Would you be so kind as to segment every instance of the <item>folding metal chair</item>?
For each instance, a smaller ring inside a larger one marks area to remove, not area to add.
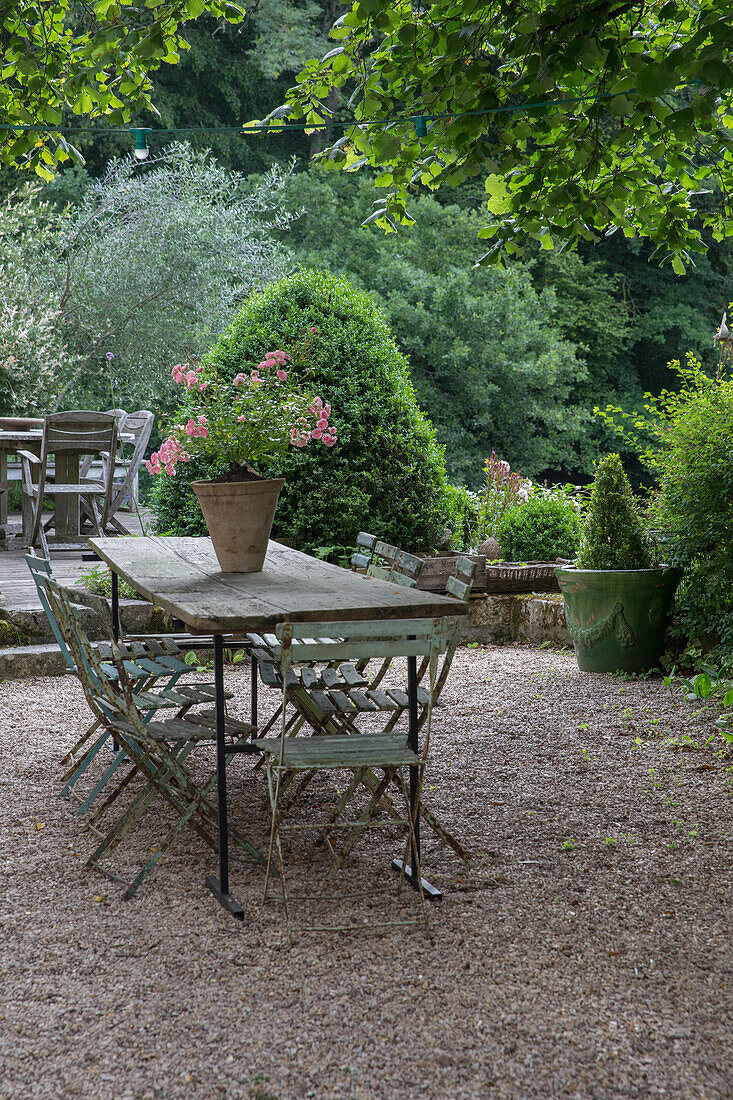
[[[305,725],[319,734],[337,736],[360,735],[359,719],[366,717],[374,720],[380,712],[387,717],[382,732],[390,733],[406,713],[410,701],[403,688],[385,687],[384,680],[392,667],[393,655],[388,655],[379,664],[375,672],[370,671],[368,657],[352,662],[331,661],[325,668],[293,667],[288,668],[288,699],[293,709],[285,728],[289,736],[296,736]],[[451,624],[445,649],[439,662],[435,683],[429,691],[422,685],[428,670],[428,659],[424,658],[417,670],[418,730],[426,722],[430,706],[436,705],[447,680],[460,637],[461,619],[457,617]],[[267,650],[256,646],[252,654],[259,659],[262,678],[271,686],[282,690],[282,672],[277,663],[277,639],[269,634]],[[460,557],[454,574],[447,582],[448,594],[462,601],[467,600],[477,564],[467,557]],[[428,803],[423,802],[422,818],[433,832],[465,862],[470,862],[470,856],[461,843],[442,823]],[[381,781],[375,771],[366,768],[361,781],[373,794]],[[315,771],[305,776],[288,795],[290,803],[300,796],[315,776]],[[388,790],[382,793],[382,807],[398,817],[400,811],[391,800]],[[262,729],[260,736],[266,736],[282,716],[279,708]],[[293,645],[294,660],[302,661],[303,646],[296,641]],[[327,638],[317,638],[325,654],[330,652]]]
[[[95,821],[114,803],[134,774],[142,779],[142,787],[104,835],[85,863],[126,886],[125,897],[131,897],[187,824],[213,849],[218,849],[218,820],[216,807],[207,800],[216,780],[215,769],[203,783],[194,777],[186,762],[193,750],[203,744],[213,744],[215,737],[215,717],[197,714],[159,720],[156,713],[168,705],[164,694],[134,692],[123,650],[111,645],[111,661],[102,661],[77,621],[68,636],[70,651],[89,705],[108,734],[113,736],[130,759],[134,769],[113,792],[94,816]],[[123,839],[131,833],[158,795],[175,811],[176,817],[150,858],[146,859],[131,881],[104,866],[101,860],[111,855]],[[75,612],[65,593],[51,581],[46,587],[46,597],[58,622],[74,623]],[[233,746],[239,746],[255,732],[249,724],[227,719],[227,733]],[[262,866],[266,861],[240,831],[230,829],[230,835]],[[116,675],[110,676],[110,664]],[[145,713],[151,708],[156,714]]]
[[[389,818],[386,824],[404,826],[407,836],[403,869],[410,857],[411,877],[419,889],[422,921],[427,925],[416,830],[424,772],[430,741],[431,694],[436,679],[439,654],[445,651],[452,623],[445,619],[407,619],[391,621],[284,624],[276,628],[277,643],[273,648],[283,683],[280,737],[259,739],[253,743],[266,754],[266,766],[272,818],[264,900],[267,896],[274,858],[280,871],[282,897],[289,940],[295,929],[291,922],[283,850],[281,835],[291,829],[316,829],[322,841],[335,829],[348,829],[344,845],[334,855],[327,877],[330,881],[357,844],[366,828],[385,823],[375,821],[385,789],[407,768],[411,773],[410,790],[402,778],[399,785],[405,796],[406,812]],[[407,731],[397,731],[340,735],[316,734],[307,738],[288,736],[287,709],[292,690],[287,676],[294,659],[316,662],[353,661],[376,656],[386,658],[405,656],[414,661],[418,655],[428,661],[429,690],[422,750],[418,745],[418,733],[414,715]],[[292,802],[282,805],[282,796],[296,776],[338,770],[351,771],[352,779],[326,820],[291,825],[284,819]],[[340,816],[368,772],[381,771],[381,777],[357,820],[343,821]],[[344,930],[344,926],[303,926],[299,930]],[[412,919],[380,922],[387,925],[416,923]]]
[[[175,643],[151,638],[146,643],[134,642],[114,646],[110,641],[97,644],[95,651],[102,664],[105,676],[114,679],[118,676],[114,656],[121,657],[138,703],[147,718],[161,709],[173,709],[179,719],[195,706],[213,705],[215,693],[213,682],[179,683],[181,676],[189,677],[196,672],[184,660]],[[70,672],[79,675],[77,658],[74,654],[74,643],[81,626],[74,602],[74,591],[60,585],[54,580],[50,563],[46,560],[29,553],[26,560],[51,628]],[[118,750],[90,791],[80,798],[74,789],[104,746],[110,741],[108,732],[98,715],[75,745],[62,759],[61,763],[71,765],[62,777],[62,795],[76,797],[81,804],[77,813],[84,814],[127,759],[124,750]],[[57,593],[64,594],[63,614],[59,614],[59,600],[53,596]]]

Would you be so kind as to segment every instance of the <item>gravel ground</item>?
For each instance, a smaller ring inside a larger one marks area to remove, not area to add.
[[[203,875],[215,869],[215,858],[194,833],[185,834],[133,901],[122,901],[118,886],[82,865],[93,841],[71,803],[58,798],[59,757],[87,722],[85,705],[75,681],[51,679],[0,684],[0,843],[4,870],[0,909],[0,1096],[3,1100],[225,1098],[244,1100],[474,1098],[724,1098],[733,1097],[731,942],[731,770],[704,742],[712,730],[709,718],[656,682],[580,674],[568,654],[522,648],[460,649],[436,719],[428,785],[433,806],[477,856],[472,871],[426,836],[423,871],[446,892],[443,901],[430,906],[430,939],[421,928],[308,936],[289,949],[277,904],[260,905],[262,873],[236,853],[231,883],[245,909],[245,924],[234,923],[206,892]],[[263,783],[241,759],[229,771],[233,818],[264,848],[268,817]],[[396,885],[386,869],[402,843],[387,830],[375,830],[350,869],[357,880]],[[415,913],[418,896],[406,890],[401,897],[334,902],[353,920]],[[155,809],[119,855],[119,868],[155,843],[164,811]],[[295,882],[315,883],[318,863],[302,838],[290,851]],[[227,675],[245,715],[248,669],[236,666]],[[309,791],[309,809],[328,803],[334,789],[326,784]]]

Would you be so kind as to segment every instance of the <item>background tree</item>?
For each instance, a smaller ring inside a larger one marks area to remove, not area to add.
[[[353,123],[326,153],[330,162],[353,169],[369,164],[381,169],[375,184],[388,192],[373,217],[388,228],[410,220],[406,205],[409,190],[418,182],[433,187],[485,176],[491,218],[479,234],[491,242],[486,260],[521,254],[529,237],[550,249],[556,241],[566,246],[616,228],[629,237],[646,236],[680,273],[693,252],[705,252],[694,196],[715,181],[719,187],[719,208],[700,215],[717,240],[733,234],[733,135],[731,125],[733,22],[717,0],[609,0],[584,4],[574,0],[433,0],[429,3],[358,0],[332,30],[335,48],[305,66],[288,98],[289,114],[319,127],[330,114],[330,90],[352,84]],[[398,120],[375,126],[360,123],[381,118]]]
[[[471,486],[481,481],[484,458],[494,449],[532,477],[551,468],[577,472],[584,466],[580,454],[590,418],[584,383],[588,371],[571,343],[564,339],[555,320],[557,301],[551,287],[536,291],[529,266],[516,262],[507,270],[470,268],[470,259],[480,221],[477,213],[451,205],[441,205],[430,195],[419,196],[414,205],[415,222],[409,233],[385,235],[373,226],[360,226],[371,206],[371,181],[350,175],[313,170],[290,177],[286,190],[292,204],[299,203],[304,212],[283,238],[299,263],[346,274],[354,284],[372,293],[385,313],[399,348],[408,358],[419,402],[428,412],[445,447],[449,476]],[[608,385],[592,391],[607,395]],[[592,471],[592,457],[587,457],[587,472]]]

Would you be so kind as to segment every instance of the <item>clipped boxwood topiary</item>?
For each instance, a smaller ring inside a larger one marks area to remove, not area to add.
[[[577,551],[580,534],[580,519],[574,505],[569,501],[545,495],[531,495],[525,503],[511,509],[505,514],[497,530],[497,538],[505,559],[512,561],[525,561],[530,560],[553,561],[557,558],[573,559]]]
[[[207,366],[230,378],[253,367],[272,349],[308,343],[311,374],[307,383],[333,408],[332,421],[339,434],[335,448],[290,448],[283,458],[260,472],[269,477],[285,477],[286,483],[278,504],[273,535],[300,549],[310,550],[327,545],[351,546],[358,531],[365,528],[408,550],[430,550],[441,540],[449,510],[444,455],[430,423],[417,405],[406,358],[399,352],[385,320],[371,298],[353,288],[347,280],[313,270],[297,272],[252,295],[203,361]],[[159,479],[151,501],[158,515],[157,530],[178,534],[202,534],[206,532],[187,482],[214,473],[179,464],[175,479]]]
[[[657,667],[663,652],[673,597],[682,575],[679,569],[654,565],[649,541],[645,534],[619,455],[608,455],[598,463],[576,568],[562,568],[555,571],[565,602],[566,618],[580,669],[591,672],[644,672]]]
[[[609,454],[598,462],[585,521],[577,563],[579,568],[591,570],[634,570],[650,568],[654,565],[650,541],[645,534],[629,481],[618,454]]]

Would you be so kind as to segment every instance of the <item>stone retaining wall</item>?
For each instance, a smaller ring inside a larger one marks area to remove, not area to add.
[[[559,595],[531,595],[497,595],[471,599],[462,638],[462,643],[499,644],[524,643],[537,646],[541,645],[568,646],[572,644],[565,620],[563,598]],[[0,647],[0,680],[62,675],[66,667],[58,647],[51,643],[52,635],[43,611],[10,613],[5,620],[23,634],[24,639],[43,643]],[[130,633],[163,633],[170,629],[170,620],[147,602],[121,600],[121,612],[125,629]],[[98,639],[108,636],[106,604],[101,598],[84,594],[84,626],[91,638]],[[201,654],[203,660],[209,654]]]

